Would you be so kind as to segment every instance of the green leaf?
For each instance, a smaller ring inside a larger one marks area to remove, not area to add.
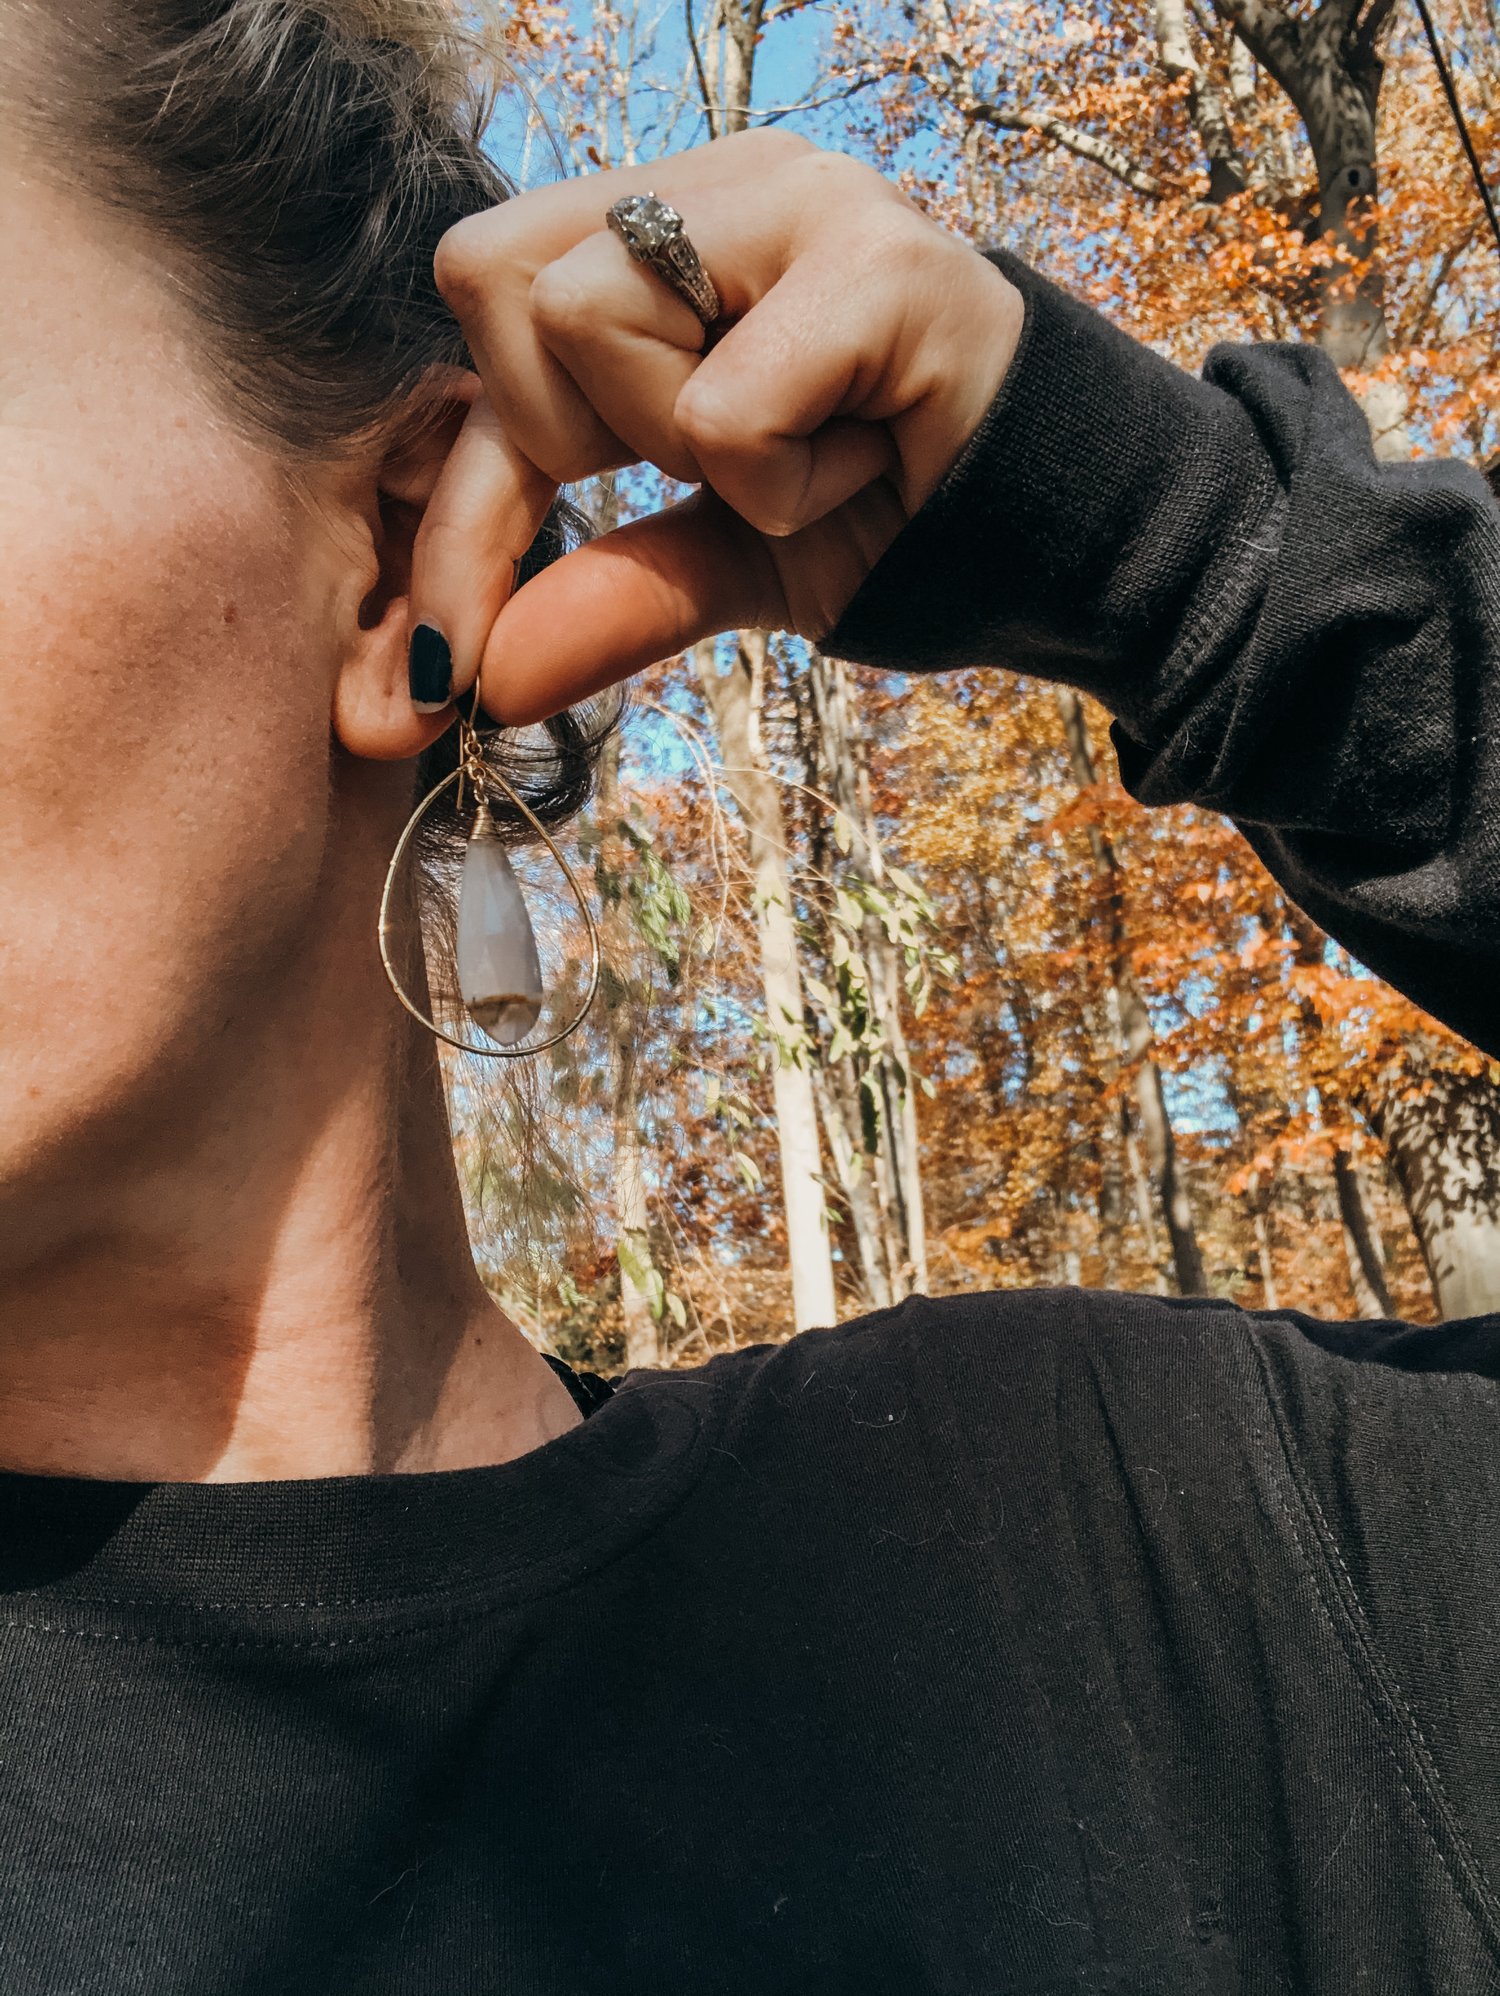
[[[760,1170],[754,1159],[742,1151],[735,1151],[733,1155],[733,1160],[743,1181],[749,1190],[755,1191],[761,1188],[763,1180]]]
[[[839,1016],[839,1004],[833,993],[819,980],[809,975],[804,977],[804,987],[831,1023]]]
[[[842,811],[835,811],[833,823],[833,832],[836,845],[841,853],[847,855],[852,848],[852,827],[848,818]]]
[[[665,1299],[668,1312],[679,1329],[687,1329],[687,1311],[683,1298],[675,1291],[668,1289],[665,1293]]]
[[[628,1234],[620,1237],[617,1243],[617,1259],[620,1266],[635,1288],[649,1294],[654,1269],[649,1250],[644,1242]]]

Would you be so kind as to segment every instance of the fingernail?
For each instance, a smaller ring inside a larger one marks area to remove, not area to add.
[[[449,643],[440,630],[428,623],[419,623],[412,632],[409,648],[409,691],[413,705],[419,712],[437,712],[447,705],[451,697],[452,659]]]

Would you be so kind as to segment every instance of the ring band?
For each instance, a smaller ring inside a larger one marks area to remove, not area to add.
[[[683,218],[675,209],[651,192],[624,197],[607,210],[607,224],[620,238],[631,256],[663,279],[694,311],[706,329],[713,325],[723,311],[719,295],[699,256],[685,232]]]

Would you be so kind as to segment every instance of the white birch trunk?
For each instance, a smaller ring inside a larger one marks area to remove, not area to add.
[[[649,1219],[644,1177],[637,1055],[639,1027],[631,1001],[630,968],[635,946],[622,895],[606,901],[600,932],[609,972],[603,987],[611,1066],[613,1143],[612,1172],[626,1367],[658,1367],[663,1361],[661,1326],[652,1313],[650,1298],[632,1271],[650,1265]],[[618,737],[613,735],[606,746],[600,772],[598,811],[605,869],[619,881],[628,862],[616,825],[619,816]]]
[[[694,647],[694,663],[717,729],[725,778],[747,828],[766,1018],[774,1049],[772,1079],[796,1329],[832,1324],[837,1315],[814,1090],[808,1063],[813,1054],[807,1037],[784,819],[778,787],[767,764],[759,723],[767,638],[763,632],[742,632],[731,669],[721,676],[712,639]]]

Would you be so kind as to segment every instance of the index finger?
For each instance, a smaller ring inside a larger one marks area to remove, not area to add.
[[[451,678],[446,688],[433,687],[423,707],[442,707],[473,685],[490,629],[513,588],[518,565],[543,525],[558,489],[510,443],[486,397],[480,394],[472,404],[434,484],[415,537],[409,590],[410,618],[409,640],[420,625],[439,631],[448,646]]]
[[[444,234],[435,253],[434,272],[438,288],[462,325],[482,380],[490,354],[487,334],[500,310],[526,291],[540,269],[606,226],[607,210],[626,195],[653,192],[691,204],[692,194],[730,189],[744,193],[748,175],[764,177],[768,164],[816,151],[810,142],[780,129],[737,134],[642,167],[602,170],[532,190],[459,221]],[[752,262],[714,275],[726,316],[735,317],[770,281]]]
[[[512,591],[516,561],[533,540],[558,489],[529,453],[548,453],[508,405],[522,383],[549,404],[540,432],[583,416],[587,404],[574,384],[554,382],[560,364],[544,347],[531,319],[530,290],[538,272],[607,227],[607,209],[626,194],[659,191],[693,209],[697,198],[729,186],[742,190],[757,169],[762,187],[769,165],[817,150],[790,133],[745,133],[647,167],[596,173],[530,192],[460,221],[443,236],[434,258],[435,281],[459,320],[485,393],[471,414],[431,497],[415,551],[411,592],[413,624],[434,623],[452,647],[452,692],[461,693],[473,683],[488,631]],[[726,316],[736,316],[775,282],[792,224],[763,199],[719,286]],[[624,460],[606,453],[589,461],[599,467]],[[517,443],[516,429],[528,436],[528,450]]]

